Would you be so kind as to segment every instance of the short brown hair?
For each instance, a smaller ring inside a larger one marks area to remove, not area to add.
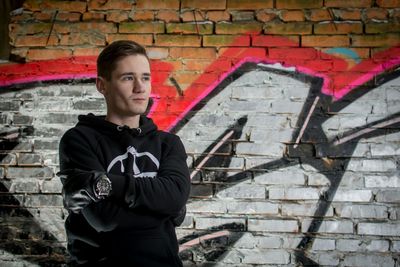
[[[141,45],[133,41],[125,40],[119,40],[121,41],[116,41],[107,46],[99,55],[97,59],[97,75],[106,79],[109,80],[111,79],[111,74],[114,69],[117,62],[122,58],[132,55],[143,55],[148,59],[147,53],[145,48]]]

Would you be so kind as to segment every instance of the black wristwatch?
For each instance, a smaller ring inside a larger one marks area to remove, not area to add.
[[[112,189],[112,184],[109,178],[104,174],[102,174],[95,183],[94,188],[95,197],[100,200],[100,199],[104,199],[105,197],[109,196]]]

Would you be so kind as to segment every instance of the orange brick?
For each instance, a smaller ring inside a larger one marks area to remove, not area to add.
[[[200,59],[185,59],[183,62],[184,70],[189,71],[202,71],[208,67],[213,61],[212,60]]]
[[[168,33],[172,33],[193,34],[212,34],[213,32],[213,24],[209,23],[205,24],[187,23],[168,23],[166,26],[166,32]]]
[[[279,34],[283,35],[302,34],[311,34],[312,32],[312,24],[310,23],[301,23],[303,22],[295,23],[278,23],[273,22],[269,23],[265,23],[264,26],[264,33],[267,34]]]
[[[102,49],[102,48],[91,47],[89,48],[80,48],[78,47],[73,49],[73,55],[76,56],[98,56]]]
[[[384,33],[386,34],[365,35],[353,35],[352,38],[352,47],[380,47],[397,46],[400,42],[400,35],[396,33]]]
[[[203,38],[203,46],[210,46],[214,47],[227,46],[250,46],[250,36],[248,35],[204,35]]]
[[[395,32],[399,32],[400,30],[400,23],[369,23],[365,25],[365,32],[369,34],[370,33],[376,33]]]
[[[328,7],[361,7],[359,8],[371,7],[373,1],[371,0],[325,0],[325,6]]]
[[[128,22],[124,23],[119,24],[119,33],[164,33],[164,30],[165,26],[164,22]]]
[[[216,22],[223,21],[229,21],[230,19],[230,14],[226,11],[209,11],[208,10],[207,15],[208,20]]]
[[[303,11],[299,10],[282,10],[280,16],[281,20],[286,22],[295,21],[303,21],[305,20],[305,16]]]
[[[271,47],[298,47],[300,38],[299,36],[287,36],[283,37],[277,36],[257,35],[252,37],[252,46]]]
[[[169,9],[173,9],[178,10],[179,8],[179,0],[151,0],[153,1],[145,0],[137,0],[136,7],[138,9],[149,9],[154,10]]]
[[[321,8],[323,5],[323,0],[308,0],[304,1],[294,0],[276,0],[276,8],[279,9],[302,9],[317,8]]]
[[[58,43],[58,38],[54,35],[50,36],[49,41],[47,41],[49,36],[45,35],[28,35],[26,36],[17,36],[14,41],[13,37],[11,40],[11,44],[12,44],[16,47],[25,47],[23,46],[30,47],[44,47],[50,45],[57,45]]]
[[[103,20],[105,19],[105,15],[104,13],[92,12],[85,12],[82,19],[85,21],[90,20]]]
[[[225,10],[226,6],[226,0],[204,0],[200,1],[196,0],[181,0],[181,9],[189,8],[190,9],[196,9],[215,10]]]
[[[29,49],[27,53],[27,60],[29,61],[44,60],[62,58],[70,57],[72,55],[72,51],[69,49],[61,49],[56,48],[52,49]]]
[[[182,46],[187,47],[185,46],[199,47],[201,44],[201,36],[195,35],[185,35],[165,34],[159,34],[155,36],[155,45],[160,46]]]
[[[32,20],[33,17],[32,14],[26,13],[24,13],[20,15],[13,16],[10,18],[11,22],[11,23],[18,22],[22,21],[25,22],[29,20]]]
[[[86,2],[74,1],[45,1],[40,4],[40,9],[43,10],[56,10],[61,11],[76,12],[83,13],[85,12],[87,7],[87,3]]]
[[[334,15],[336,20],[361,20],[361,11],[358,9],[335,9],[337,10],[332,11]]]
[[[154,16],[155,17],[154,11],[150,10],[143,10],[137,11],[139,10],[132,12],[131,12],[129,16],[129,18],[135,21],[143,21],[154,20]]]
[[[171,47],[169,53],[171,57],[177,59],[177,58],[196,59],[215,59],[216,57],[216,52],[215,48],[194,48],[182,47],[178,48],[174,47]]]
[[[187,11],[182,11],[180,14],[180,18],[181,18],[183,22],[195,21],[199,22],[207,20],[206,19],[206,13],[205,11],[197,10],[189,10]]]
[[[131,1],[111,0],[89,0],[88,7],[88,11],[95,10],[131,10],[133,5]]]
[[[199,73],[192,71],[191,72],[187,71],[185,72],[175,72],[173,75],[178,84],[191,84],[199,75]]]
[[[33,14],[33,18],[34,16],[35,20],[44,21],[50,21],[52,20],[54,16],[54,12],[48,12],[42,11],[44,12],[34,12]]]
[[[86,31],[94,31],[102,33],[113,33],[117,32],[117,30],[116,25],[112,23],[100,22],[90,22],[68,23],[64,23],[58,22],[54,24],[53,32],[54,31],[60,33],[79,32]]]
[[[34,0],[26,0],[23,2],[23,6],[24,10],[31,11],[42,11],[41,6],[40,8],[41,3],[40,1]]]
[[[82,33],[71,33],[67,35],[63,35],[60,40],[60,45],[70,46],[81,45],[93,45],[98,46],[105,45],[105,36],[103,36],[97,33],[84,32]]]
[[[327,21],[332,20],[332,18],[330,12],[326,9],[311,9],[306,14],[307,19],[311,21]]]
[[[380,7],[391,8],[396,8],[400,7],[400,0],[376,0],[376,4]]]
[[[227,0],[227,9],[244,10],[251,10],[262,9],[273,8],[273,0]]]
[[[161,10],[157,12],[156,17],[157,20],[161,20],[167,22],[179,22],[180,18],[179,19],[179,14],[177,11],[169,10]]]
[[[58,13],[56,17],[56,20],[68,22],[73,22],[80,21],[81,15],[83,14],[79,13],[67,13],[63,12],[65,13]]]
[[[229,23],[221,22],[216,24],[216,31],[215,29],[216,34],[256,34],[261,32],[262,28],[262,24],[258,22],[249,22],[233,23]]]
[[[316,35],[312,36],[302,36],[301,38],[301,42],[303,47],[345,47],[350,46],[350,40],[348,36],[342,35]]]
[[[11,23],[13,24],[9,24],[9,29],[10,35],[25,34],[30,34],[28,35],[41,33],[45,34],[50,32],[51,27],[51,23],[35,23],[23,24],[19,24]]]
[[[106,37],[106,41],[108,44],[118,40],[129,40],[137,42],[145,46],[147,46],[152,45],[153,41],[153,35],[151,34],[108,34]]]
[[[363,31],[363,26],[361,22],[359,23],[347,23],[343,22],[345,23],[327,23],[315,24],[314,27],[314,33],[317,34],[338,34],[357,33],[362,33]]]
[[[106,15],[106,21],[118,23],[125,21],[128,21],[129,17],[129,13],[128,12],[120,11],[108,11]]]
[[[379,20],[386,20],[388,16],[388,12],[387,9],[383,8],[369,8],[365,10],[365,15],[368,20],[374,20],[372,19]]]
[[[264,10],[260,10],[256,12],[256,19],[259,21],[263,22],[267,22],[271,21],[277,17],[277,14],[271,11]]]

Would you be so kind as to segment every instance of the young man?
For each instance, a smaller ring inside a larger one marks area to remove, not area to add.
[[[175,135],[158,130],[152,120],[143,115],[147,109],[151,88],[151,76],[149,60],[143,47],[133,41],[117,41],[106,47],[100,54],[97,60],[98,77],[96,83],[98,91],[103,94],[107,105],[107,116],[81,115],[76,126],[65,133],[60,142],[60,170],[58,174],[62,180],[64,204],[70,213],[65,223],[68,241],[69,266],[183,266],[178,256],[178,245],[174,227],[183,222],[185,214],[185,205],[189,195],[190,187],[189,173],[186,162],[186,153],[180,139]]]

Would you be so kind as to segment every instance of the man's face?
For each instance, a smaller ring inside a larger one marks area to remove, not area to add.
[[[151,90],[150,64],[147,58],[142,55],[132,55],[121,59],[116,63],[116,67],[111,74],[111,78],[109,81],[101,77],[98,78],[97,85],[98,89],[105,97],[107,104],[107,114],[122,118],[133,117],[144,113],[147,107]]]

